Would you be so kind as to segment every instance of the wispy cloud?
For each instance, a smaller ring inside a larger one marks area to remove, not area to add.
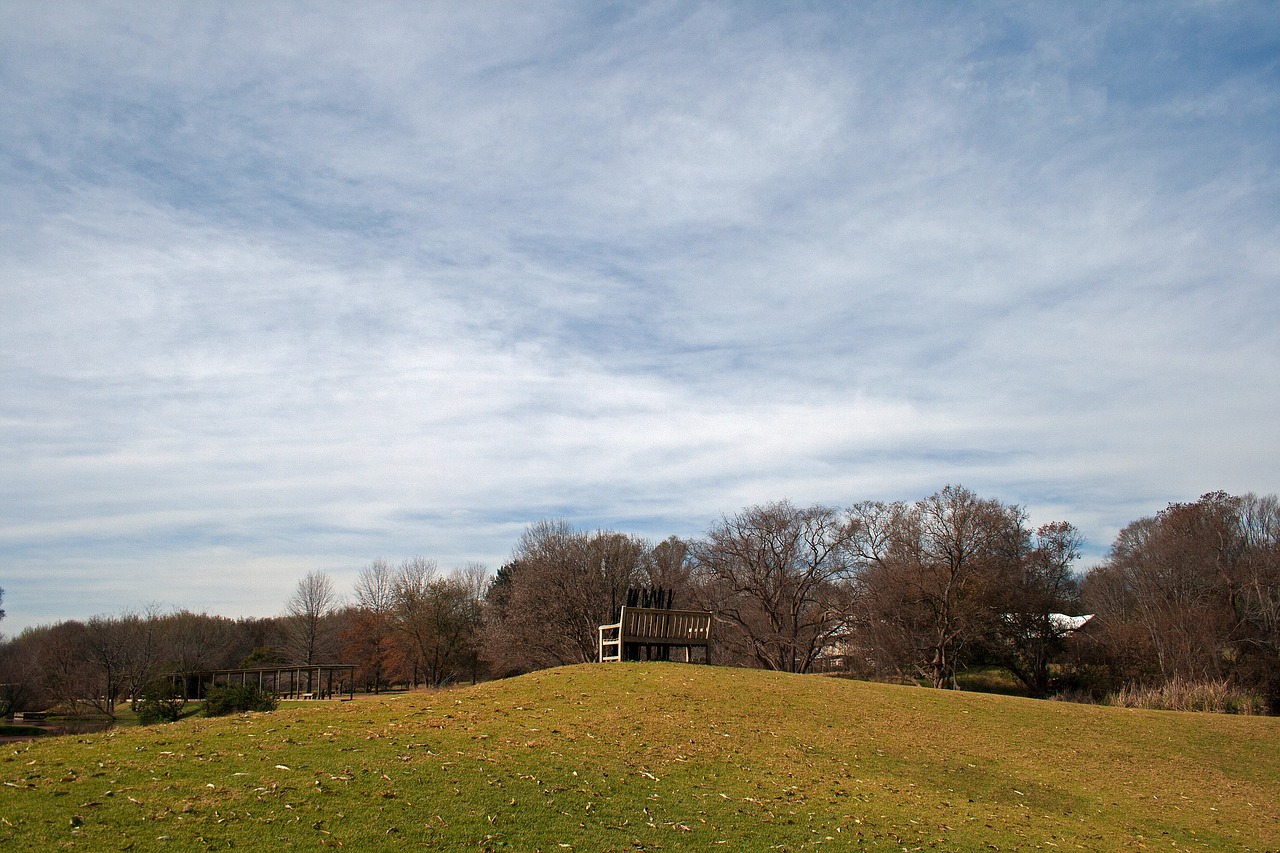
[[[1280,406],[1274,378],[1280,359],[1279,24],[1268,5],[875,6],[803,10],[732,4],[387,4],[375,7],[11,5],[0,41],[0,299],[0,585],[6,589],[7,628],[153,601],[233,613],[272,613],[308,567],[348,574],[373,557],[429,553],[448,563],[501,561],[525,523],[550,515],[657,536],[698,534],[718,514],[782,496],[802,502],[919,497],[953,481],[1083,527],[1098,554],[1126,521],[1212,488],[1274,492],[1280,467],[1269,449]]]

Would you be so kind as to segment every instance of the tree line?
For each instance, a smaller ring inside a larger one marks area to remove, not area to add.
[[[486,658],[502,673],[591,660],[596,656],[596,626],[614,619],[627,588],[652,585],[672,589],[681,605],[713,612],[717,661],[799,673],[833,665],[868,677],[917,678],[937,687],[953,684],[957,667],[982,657],[1000,659],[1035,693],[1047,692],[1059,641],[1064,637],[1053,615],[1076,610],[1081,588],[1071,566],[1079,556],[1081,539],[1074,527],[1062,521],[1029,530],[1024,511],[953,486],[915,503],[862,502],[844,510],[820,505],[799,508],[786,500],[749,508],[715,522],[701,539],[685,541],[673,538],[652,546],[642,540],[613,532],[581,533],[548,521],[528,528],[511,561],[500,569],[487,597]]]
[[[490,573],[476,564],[444,574],[431,559],[414,558],[395,567],[379,559],[359,572],[353,601],[344,602],[327,572],[310,572],[299,581],[279,617],[236,619],[187,611],[161,613],[156,607],[31,628],[0,644],[0,717],[18,711],[54,708],[69,713],[90,713],[114,717],[123,702],[135,711],[149,695],[168,694],[175,682],[185,691],[201,675],[220,670],[280,667],[360,661],[357,687],[376,691],[394,684],[439,686],[458,677],[480,678],[479,640],[484,593]]]
[[[627,588],[654,586],[675,590],[678,605],[714,613],[717,661],[791,672],[835,669],[862,677],[911,681],[938,687],[955,686],[958,672],[973,666],[1003,667],[1032,697],[1059,694],[1098,700],[1126,687],[1213,681],[1254,695],[1273,713],[1280,713],[1280,507],[1275,496],[1207,494],[1195,502],[1173,504],[1122,529],[1104,560],[1083,572],[1076,570],[1085,541],[1069,521],[1030,526],[1025,510],[953,485],[915,502],[860,502],[846,508],[774,502],[723,516],[699,539],[650,542],[615,532],[580,533],[557,521],[531,525],[488,589],[481,656],[497,675],[596,659],[596,626],[613,621]]]
[[[658,587],[671,592],[676,606],[713,612],[716,662],[800,673],[821,670],[949,688],[968,667],[1001,667],[1033,697],[1060,693],[1098,698],[1127,686],[1213,680],[1256,695],[1274,712],[1280,712],[1280,507],[1275,496],[1209,494],[1131,523],[1120,532],[1103,562],[1078,572],[1083,540],[1076,527],[1062,520],[1032,527],[1024,510],[954,485],[919,500],[802,507],[780,500],[721,517],[699,538],[656,542],[613,530],[580,531],[559,520],[530,524],[496,574],[476,564],[445,572],[432,559],[376,560],[361,569],[349,600],[338,595],[328,574],[314,572],[301,579],[279,618],[234,620],[200,614],[131,613],[28,630],[0,646],[0,704],[79,702],[108,706],[137,697],[156,674],[282,663],[356,663],[358,686],[369,690],[513,675],[545,667],[596,660],[599,625],[615,621],[629,590]]]
[[[1280,504],[1275,496],[1233,496],[1221,491],[1204,495],[1197,502],[1172,504],[1155,516],[1134,521],[1120,531],[1106,560],[1085,575],[1082,592],[1086,605],[1095,608],[1102,618],[1076,651],[1078,666],[1106,672],[1114,683],[1222,680],[1259,693],[1266,699],[1271,713],[1280,713]]]

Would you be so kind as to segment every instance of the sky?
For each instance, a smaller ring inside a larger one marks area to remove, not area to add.
[[[800,505],[919,499],[953,483],[1024,508],[1033,524],[1067,519],[1087,536],[1086,567],[1128,522],[1213,490],[1270,494],[1280,489],[1280,11],[1273,2],[973,3],[405,2],[371,3],[0,2],[0,535],[1,631],[150,606],[243,616],[275,615],[306,571],[329,571],[341,591],[374,558],[502,565],[526,525],[545,518],[650,537],[697,537],[723,515],[784,498]]]

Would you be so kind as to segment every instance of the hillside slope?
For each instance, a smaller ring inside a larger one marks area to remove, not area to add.
[[[1280,847],[1280,719],[1134,711],[730,669],[664,664],[572,666],[472,688],[286,707],[273,714],[185,723],[12,746],[0,760],[0,844],[13,849],[190,849],[328,846],[543,850],[913,848],[948,850],[1178,848],[1260,851]]]

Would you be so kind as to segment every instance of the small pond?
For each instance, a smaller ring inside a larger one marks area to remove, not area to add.
[[[9,742],[32,739],[46,735],[95,733],[105,731],[113,727],[114,721],[108,718],[96,717],[77,717],[34,720],[15,719],[11,718],[0,720],[0,742]]]

